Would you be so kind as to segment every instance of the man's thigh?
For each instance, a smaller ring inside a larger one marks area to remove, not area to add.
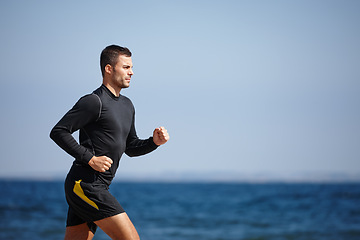
[[[75,240],[73,239],[80,240],[90,240],[92,239],[94,235],[90,230],[87,224],[88,223],[84,223],[79,225],[66,227],[65,240]]]
[[[114,240],[138,240],[140,239],[138,234],[134,226],[126,213],[125,212],[120,214],[97,221],[95,221],[95,224],[99,227],[108,235]]]

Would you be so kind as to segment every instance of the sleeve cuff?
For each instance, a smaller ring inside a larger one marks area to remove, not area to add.
[[[159,147],[159,146],[154,143],[153,138],[154,137],[150,137],[149,139],[149,143],[150,147],[154,149],[154,150]]]
[[[86,151],[83,155],[81,159],[81,160],[87,164],[88,164],[88,163],[94,155],[90,152],[88,151]]]

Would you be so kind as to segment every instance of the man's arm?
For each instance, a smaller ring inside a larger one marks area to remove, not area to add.
[[[93,157],[95,155],[86,148],[82,146],[73,138],[72,133],[78,130],[86,125],[92,121],[96,121],[99,116],[100,112],[101,103],[99,98],[93,94],[91,95],[87,95],[83,97],[76,103],[72,109],[67,112],[59,122],[55,125],[50,134],[50,138],[59,146],[69,154],[75,158],[84,162],[84,163],[88,163]]]
[[[147,139],[139,139],[137,135],[136,134],[135,129],[132,129],[127,139],[126,149],[125,152],[128,156],[133,157],[144,155],[153,151],[159,146],[155,144],[153,140],[153,136]]]
[[[127,140],[127,145],[125,153],[129,156],[132,157],[144,155],[153,151],[159,146],[165,143],[169,140],[169,136],[165,128],[164,127],[156,128],[153,133],[153,137],[143,140],[138,138],[137,134],[136,133],[134,121],[134,116],[132,124]]]

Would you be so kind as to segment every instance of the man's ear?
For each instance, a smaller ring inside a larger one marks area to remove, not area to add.
[[[105,67],[105,73],[110,74],[112,73],[112,69],[113,70],[111,65],[109,64],[108,63]]]

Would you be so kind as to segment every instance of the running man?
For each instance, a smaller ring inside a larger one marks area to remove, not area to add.
[[[100,57],[100,63],[103,80],[103,84],[91,94],[86,95],[79,99],[72,109],[67,112],[51,131],[50,136],[58,145],[75,159],[65,181],[65,191],[66,199],[69,205],[66,227],[65,239],[92,239],[98,226],[113,239],[139,239],[138,233],[124,210],[116,199],[110,193],[108,189],[117,170],[121,156],[124,152],[129,156],[140,156],[151,152],[169,140],[169,135],[164,127],[156,128],[153,132],[153,136],[143,140],[138,138],[135,128],[135,112],[133,104],[127,97],[119,94],[123,88],[128,88],[133,74],[131,54],[129,49],[115,45],[110,45],[103,50]],[[79,143],[73,138],[72,133],[80,129]]]

